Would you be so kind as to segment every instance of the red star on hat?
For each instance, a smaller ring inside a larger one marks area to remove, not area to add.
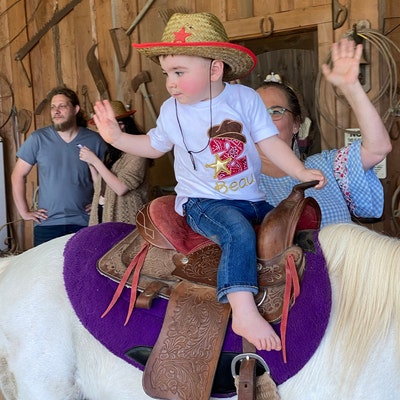
[[[191,36],[191,33],[188,33],[186,32],[184,27],[182,27],[180,31],[176,32],[174,32],[175,38],[174,43],[178,42],[182,43],[185,43],[188,36]]]

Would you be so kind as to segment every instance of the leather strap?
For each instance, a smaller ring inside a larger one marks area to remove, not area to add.
[[[300,293],[300,286],[299,279],[296,268],[295,262],[292,254],[288,254],[286,261],[286,278],[284,294],[282,314],[280,330],[281,336],[281,342],[283,359],[284,363],[287,363],[286,344],[286,334],[288,318],[289,311],[291,300],[293,305],[296,299]]]
[[[185,281],[181,281],[171,294],[160,334],[146,364],[143,374],[143,387],[147,395],[155,398],[189,400],[209,400],[215,373],[229,319],[231,309],[228,303],[223,304],[218,302],[215,288],[195,284]]]
[[[255,382],[256,378],[256,360],[253,358],[248,359],[246,358],[242,360],[240,367],[239,379],[237,392],[238,396],[238,400],[254,400],[256,393],[256,386]]]
[[[264,360],[255,353],[249,352],[236,356],[232,361],[231,368],[238,394],[238,400],[280,400],[280,396],[278,391],[277,386],[271,377],[269,369]],[[262,375],[251,377],[256,366],[255,363],[253,366],[248,362],[252,360],[256,362],[257,359],[262,361],[261,363],[265,369],[265,371]],[[241,360],[240,373],[239,375],[235,375],[234,371],[235,367],[235,362],[240,359]],[[254,380],[255,385],[252,384]]]
[[[136,303],[136,307],[145,309],[149,309],[151,308],[153,299],[159,296],[160,291],[164,288],[168,288],[168,284],[167,284],[160,280],[156,280],[151,282],[137,298]]]
[[[277,386],[270,375],[269,367],[261,357],[257,355],[255,346],[243,338],[242,341],[243,354],[237,356],[232,360],[231,369],[238,395],[238,400],[279,400],[280,396],[278,392]],[[259,376],[256,376],[256,365],[257,359],[262,361],[261,363],[265,370],[263,374]],[[237,359],[241,361],[239,375],[235,375],[236,363]]]
[[[244,358],[241,362],[239,372],[238,381],[236,382],[237,386],[238,400],[254,400],[256,393],[256,360]],[[243,353],[256,353],[256,349],[254,345],[249,342],[244,338],[242,338],[242,345]]]
[[[102,318],[109,312],[116,303],[120,296],[132,272],[133,272],[133,275],[131,287],[131,292],[129,308],[126,320],[125,319],[124,327],[128,322],[133,310],[136,299],[138,283],[139,281],[140,272],[143,266],[146,255],[150,245],[148,242],[144,242],[141,247],[139,251],[136,255],[132,260],[125,272],[109,305],[101,317]]]

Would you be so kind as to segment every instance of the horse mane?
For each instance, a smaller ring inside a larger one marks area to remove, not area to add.
[[[333,296],[338,297],[332,301],[335,306],[331,315],[333,327],[332,340],[330,349],[332,357],[336,357],[338,351],[344,351],[340,356],[344,361],[342,370],[346,375],[347,379],[356,377],[361,370],[375,344],[385,340],[390,330],[394,329],[395,335],[400,335],[400,270],[399,266],[400,254],[400,240],[371,230],[355,224],[338,224],[325,227],[319,232],[319,239],[326,261],[333,288]],[[397,340],[397,357],[400,366],[400,344]]]

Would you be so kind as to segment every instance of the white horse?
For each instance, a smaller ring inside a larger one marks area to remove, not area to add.
[[[81,325],[70,304],[63,284],[63,249],[70,236],[65,236],[32,249],[20,255],[0,259],[0,386],[6,400],[65,400],[69,399],[106,400],[133,400],[150,399],[142,390],[141,371],[109,352]],[[390,238],[353,224],[339,224],[324,228],[318,236],[325,256],[333,290],[331,317],[324,337],[315,354],[297,374],[279,386],[279,392],[282,400],[321,400],[335,398],[357,400],[400,399],[400,240]]]

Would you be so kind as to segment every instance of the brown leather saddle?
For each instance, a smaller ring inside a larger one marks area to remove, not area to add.
[[[216,279],[221,250],[218,245],[193,231],[184,218],[174,211],[175,195],[158,197],[144,206],[137,214],[136,220],[137,228],[114,247],[99,260],[97,267],[100,273],[119,283],[115,294],[103,316],[109,312],[126,286],[131,288],[131,298],[126,323],[135,307],[149,308],[154,298],[158,296],[169,299],[168,305],[161,333],[147,361],[143,376],[143,387],[148,395],[157,398],[202,400],[209,399],[214,375],[230,315],[230,305],[218,303],[216,296]],[[259,268],[259,293],[255,298],[261,314],[271,323],[281,321],[281,339],[284,350],[287,318],[290,307],[300,292],[300,283],[305,266],[302,248],[294,244],[295,233],[299,231],[319,229],[321,216],[318,204],[313,198],[304,198],[304,189],[316,186],[316,181],[296,185],[289,196],[267,215],[257,231],[257,249]]]

